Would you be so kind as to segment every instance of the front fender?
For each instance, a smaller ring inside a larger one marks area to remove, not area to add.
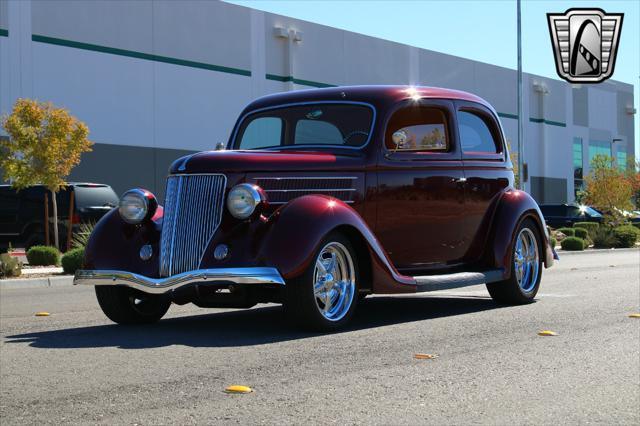
[[[550,246],[548,232],[541,212],[536,202],[528,193],[518,190],[509,190],[504,192],[499,202],[494,218],[489,241],[493,241],[493,245],[488,252],[489,262],[494,268],[503,268],[505,272],[505,277],[510,277],[512,265],[512,252],[511,248],[516,235],[516,231],[521,222],[527,218],[533,219],[543,240],[544,251],[543,260],[546,268],[553,266],[553,252]]]
[[[295,278],[303,273],[313,261],[322,239],[330,232],[338,228],[355,230],[368,249],[371,262],[372,287],[375,292],[415,292],[415,280],[397,273],[381,246],[361,216],[352,208],[340,200],[324,195],[308,195],[294,199],[274,213],[269,219],[267,225],[268,229],[265,234],[260,249],[260,258],[264,259],[265,264],[276,267],[285,279]]]
[[[160,232],[160,228],[156,220],[160,218],[162,213],[156,213],[153,220],[137,225],[128,224],[122,220],[117,209],[113,209],[99,220],[93,230],[85,248],[84,263],[83,268],[93,270],[119,270],[130,271],[150,277],[158,277],[158,259]],[[155,255],[148,261],[141,261],[139,254],[140,248],[146,244],[151,244]]]

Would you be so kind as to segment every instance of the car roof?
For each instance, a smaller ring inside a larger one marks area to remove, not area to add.
[[[409,99],[439,99],[460,100],[474,102],[481,104],[495,112],[491,105],[485,100],[478,96],[464,91],[443,88],[423,86],[395,85],[362,85],[360,86],[342,86],[323,88],[299,90],[276,93],[258,98],[247,106],[245,113],[252,110],[284,104],[309,102],[328,101],[345,102],[345,101],[370,103],[379,106]]]

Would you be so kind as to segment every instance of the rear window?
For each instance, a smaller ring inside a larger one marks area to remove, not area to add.
[[[458,119],[460,138],[463,153],[491,153],[493,154],[501,152],[500,144],[495,140],[490,129],[484,119],[480,116],[472,112],[466,111],[458,111]]]
[[[75,196],[75,203],[78,208],[97,207],[117,207],[119,199],[111,187],[107,186],[77,186],[74,188]]]
[[[318,147],[327,146],[361,147],[367,143],[372,129],[374,110],[367,105],[353,104],[308,104],[310,105],[284,107],[250,115],[241,124],[234,145],[234,149],[265,149]]]

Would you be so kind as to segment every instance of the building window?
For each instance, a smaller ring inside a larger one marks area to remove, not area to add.
[[[606,141],[598,141],[590,140],[589,143],[589,163],[590,165],[593,159],[596,155],[605,155],[609,157],[612,157],[611,143]]]
[[[582,138],[574,137],[573,140],[573,161],[574,183],[574,195],[577,195],[577,192],[583,190],[583,143]]]
[[[622,171],[626,170],[627,166],[627,153],[624,151],[618,151],[616,157],[618,168]]]

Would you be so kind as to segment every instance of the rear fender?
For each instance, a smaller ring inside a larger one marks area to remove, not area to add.
[[[495,268],[503,268],[505,278],[510,277],[512,266],[512,245],[516,237],[515,233],[522,221],[528,218],[533,220],[543,240],[543,261],[546,268],[553,266],[553,252],[550,246],[548,232],[541,212],[535,200],[526,192],[517,190],[509,190],[504,192],[497,207],[489,240],[494,242],[488,251],[488,264]]]
[[[340,200],[324,195],[307,195],[295,199],[279,209],[266,221],[267,228],[260,249],[260,257],[265,264],[276,267],[285,279],[291,279],[300,276],[311,264],[323,238],[334,230],[343,230],[357,247],[366,246],[368,253],[357,252],[361,262],[364,254],[368,256],[365,263],[370,267],[368,276],[372,279],[370,283],[363,283],[376,293],[415,292],[415,282],[412,278],[401,275],[393,266],[379,243],[360,215],[352,208]]]

